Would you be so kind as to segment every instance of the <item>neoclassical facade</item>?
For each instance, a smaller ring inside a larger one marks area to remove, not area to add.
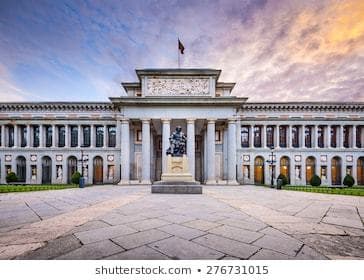
[[[32,184],[60,184],[69,183],[74,172],[78,171],[84,175],[88,184],[116,183],[121,184],[149,184],[159,180],[166,167],[166,151],[169,144],[169,135],[179,124],[187,136],[187,154],[190,170],[196,181],[208,184],[269,184],[272,172],[275,178],[280,172],[289,179],[290,184],[306,185],[314,174],[320,175],[324,185],[341,185],[345,174],[351,174],[358,184],[364,185],[364,103],[329,103],[325,102],[289,103],[249,103],[247,98],[231,95],[235,84],[219,82],[220,70],[208,69],[145,69],[136,71],[138,82],[121,83],[127,95],[110,98],[110,102],[64,102],[0,103],[0,184],[6,184],[6,174],[13,170],[21,182]]]

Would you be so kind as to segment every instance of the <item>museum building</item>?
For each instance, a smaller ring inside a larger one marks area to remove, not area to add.
[[[190,172],[196,181],[206,184],[270,184],[271,174],[275,177],[280,173],[284,174],[292,185],[307,185],[314,174],[321,176],[323,185],[341,185],[345,174],[352,174],[357,184],[364,185],[364,103],[302,102],[250,103],[246,98],[231,94],[235,84],[219,82],[220,70],[210,69],[136,69],[138,81],[121,84],[127,94],[119,97],[111,97],[109,102],[54,102],[0,103],[0,184],[6,184],[6,174],[14,170],[20,181],[28,184],[62,184],[70,182],[72,174],[77,171],[83,174],[88,184],[149,184],[160,180],[167,161],[166,151],[169,146],[169,138],[176,126],[180,126],[187,137],[187,155]]]

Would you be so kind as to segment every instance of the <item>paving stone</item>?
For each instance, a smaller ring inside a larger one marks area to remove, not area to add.
[[[118,237],[120,236],[129,234],[137,232],[137,231],[129,227],[122,225],[118,225],[116,226],[110,226],[81,232],[75,233],[75,236],[84,244],[86,244],[99,241]]]
[[[265,249],[262,249],[260,250],[249,259],[252,260],[287,260],[294,259],[294,257],[283,254],[273,251]]]
[[[256,220],[249,221],[245,220],[241,220],[230,218],[222,220],[221,220],[218,222],[223,224],[241,228],[253,231],[258,231],[266,227],[267,226],[266,224]]]
[[[210,234],[197,238],[192,241],[199,244],[216,250],[235,257],[243,259],[248,259],[252,255],[259,250],[259,247],[254,246],[233,240],[212,234]]]
[[[213,234],[217,235],[232,239],[246,243],[251,243],[253,242],[264,235],[265,234],[250,231],[243,229],[230,226],[226,225],[224,225],[212,229],[208,231]]]
[[[184,215],[174,214],[170,214],[172,215],[161,216],[160,219],[165,220],[172,223],[183,223],[197,219],[194,217],[189,217]]]
[[[189,241],[176,237],[172,237],[167,239],[166,239],[153,243],[148,246],[168,256],[172,259],[178,260],[179,259],[183,260],[198,259],[219,259],[225,255],[221,253],[209,248],[207,248],[196,243]]]
[[[123,252],[110,256],[104,259],[111,260],[168,260],[169,258],[161,253],[153,249],[146,246],[143,246]]]
[[[286,234],[276,229],[271,227],[267,227],[259,231],[261,233],[268,235],[270,235],[282,238],[291,239],[294,241],[297,239],[295,239],[289,235]]]
[[[225,257],[221,258],[221,260],[240,260],[240,259],[235,257],[229,256],[223,256]]]
[[[99,219],[111,225],[117,225],[129,223],[144,220],[148,219],[147,218],[139,215],[128,215],[128,216],[116,213],[112,213],[106,215]]]
[[[81,247],[66,254],[60,256],[55,259],[81,260],[91,259],[94,260],[104,258],[111,255],[124,251],[124,249],[110,241],[111,240],[105,240],[85,245]]]
[[[326,217],[321,221],[328,224],[340,225],[341,226],[356,228],[360,229],[364,229],[364,227],[362,222],[359,218],[355,219],[353,218],[351,219],[345,218]]]
[[[252,244],[254,245],[268,249],[270,249],[287,255],[294,256],[295,256],[303,244],[301,241],[296,240],[292,240],[292,238],[283,238],[275,236],[265,235],[265,236],[259,239]]]
[[[180,225],[174,224],[170,224],[172,225],[168,225],[158,228],[158,229],[168,233],[179,237],[185,239],[189,240],[205,234],[206,234],[206,232],[192,228]]]
[[[169,224],[170,224],[170,222],[159,219],[148,219],[144,220],[131,223],[127,223],[128,228],[129,226],[135,229],[142,231],[149,229],[156,228]]]
[[[71,233],[75,233],[80,232],[87,231],[100,228],[109,227],[110,225],[98,220],[94,220],[92,221],[86,222],[86,223],[77,227],[76,227],[69,232],[71,235]]]
[[[221,225],[221,224],[198,219],[199,220],[195,220],[188,222],[184,223],[183,225],[197,229],[201,230],[202,231],[206,231],[213,228]]]
[[[122,247],[126,249],[129,249],[139,247],[143,245],[163,239],[170,237],[171,237],[171,235],[162,231],[161,231],[154,229],[150,229],[152,230],[148,230],[131,234],[112,239],[112,241],[113,241]]]
[[[303,247],[298,254],[297,253],[296,259],[305,260],[322,260],[329,259],[323,255],[315,250],[306,245],[303,246]]]
[[[302,211],[299,212],[294,216],[308,218],[322,219],[330,207],[331,205],[331,203],[320,202],[318,203],[315,202],[310,205],[302,210]]]
[[[67,235],[51,241],[45,246],[17,258],[17,259],[21,259],[44,260],[56,258],[58,256],[65,254],[82,246],[80,242],[77,238],[72,235]]]

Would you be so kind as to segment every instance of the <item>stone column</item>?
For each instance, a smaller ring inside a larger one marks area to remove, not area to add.
[[[27,143],[26,147],[31,147],[31,127],[29,123],[27,126],[27,136],[26,145]]]
[[[352,127],[352,146],[350,147],[355,148],[356,148],[356,136],[357,138],[356,133],[356,127],[354,124]]]
[[[93,125],[90,125],[90,144],[91,148],[95,148],[96,139],[95,135],[96,137],[95,132],[95,125],[91,124]]]
[[[145,184],[149,184],[151,183],[150,176],[150,119],[143,119],[142,122],[142,183]]]
[[[287,128],[287,148],[291,148],[292,146],[292,125],[289,125]]]
[[[166,173],[167,167],[167,157],[166,152],[169,147],[170,128],[170,119],[163,119],[161,120],[162,122],[162,174],[165,173]]]
[[[121,119],[118,118],[116,122],[116,148],[120,148],[121,146]]]
[[[39,147],[42,148],[44,147],[44,128],[43,124],[40,124],[39,127]]]
[[[18,147],[18,125],[16,124],[14,124],[14,146],[13,146],[14,148]]]
[[[121,122],[121,180],[119,184],[129,184],[130,182],[130,135],[129,120],[127,119],[122,119]]]
[[[228,169],[227,174],[228,172],[228,178],[227,183],[230,184],[236,185],[237,184],[236,175],[236,120],[234,119],[229,119],[228,122],[228,166],[227,164]]]
[[[330,148],[331,144],[331,126],[329,125],[328,124],[325,128],[324,145],[324,147],[329,148]]]
[[[215,119],[210,119],[208,120],[207,129],[207,158],[207,163],[206,161],[207,167],[207,179],[206,184],[216,184],[215,165]]]
[[[78,139],[77,143],[78,145],[76,146],[81,147],[82,146],[81,139],[82,134],[81,131],[81,125],[78,125],[77,130],[78,134],[78,138],[77,141]]]
[[[318,148],[318,125],[314,125],[313,128],[313,140],[312,147],[314,148]]]
[[[299,145],[299,147],[303,148],[307,147],[305,145],[305,125],[303,125],[302,124],[301,129],[298,130],[298,136],[301,140],[298,141],[302,143],[298,143]]]
[[[70,143],[69,130],[69,125],[67,124],[65,124],[65,146],[66,148],[70,147]]]
[[[281,126],[277,125],[275,127],[275,148],[280,148],[279,141],[279,127]]]
[[[251,125],[249,128],[249,148],[253,148],[254,146],[254,125]]]
[[[189,165],[189,169],[192,176],[193,180],[195,180],[195,120],[193,119],[187,119],[187,156]],[[234,138],[236,141],[236,135],[235,133]]]
[[[241,149],[241,122],[240,117],[237,117],[236,126],[236,140],[238,150],[240,147]]]
[[[4,147],[5,147],[5,132],[6,134],[5,129],[5,125],[1,125],[1,146]],[[0,173],[3,174],[5,173]]]
[[[339,127],[339,141],[338,146],[339,148],[343,148],[344,146],[344,127],[345,126],[341,125]]]
[[[267,147],[266,143],[267,145],[267,135],[266,131],[267,133],[266,125],[262,125],[261,128],[262,129],[261,133],[262,131],[261,136],[262,144],[261,146],[262,148],[266,148]]]
[[[103,146],[104,148],[108,147],[108,140],[107,142],[108,138],[108,129],[107,125],[104,125],[104,132],[103,143],[104,141]]]

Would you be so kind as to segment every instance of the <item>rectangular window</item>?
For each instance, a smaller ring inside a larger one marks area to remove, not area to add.
[[[217,144],[221,144],[222,142],[222,130],[218,129],[216,130],[215,131],[215,143]]]
[[[332,126],[331,129],[330,135],[331,139],[331,147],[336,148],[337,146],[337,128],[336,126]]]
[[[108,129],[108,147],[116,147],[116,127],[114,126],[109,126]]]
[[[76,126],[72,126],[70,127],[71,133],[71,147],[77,147],[78,143],[78,127]]]
[[[46,140],[45,138],[46,142],[46,147],[51,147],[52,145],[52,126],[45,126],[45,134]]]
[[[86,147],[90,147],[91,134],[90,131],[90,126],[83,126],[83,146]]]
[[[39,147],[40,141],[40,133],[39,126],[34,126],[33,129],[33,147]]]
[[[103,144],[104,136],[104,127],[102,126],[96,126],[96,147],[103,147],[104,143]]]
[[[266,142],[267,140],[267,147],[273,147],[274,145],[274,128],[272,126],[268,126],[266,129],[267,137]]]
[[[58,126],[58,147],[65,147],[65,126]]]
[[[137,143],[141,143],[142,141],[142,130],[136,130],[135,141]]]
[[[305,147],[310,148],[312,147],[312,127],[310,126],[306,126],[305,129]]]
[[[323,126],[319,126],[318,129],[318,137],[317,135],[318,139],[318,147],[320,148],[324,148],[324,128]]]
[[[285,126],[280,126],[279,131],[279,138],[280,144],[279,144],[281,148],[286,148],[287,146],[287,127]]]
[[[245,126],[242,126],[241,131],[241,146],[244,147],[249,147],[249,127]]]
[[[14,127],[12,126],[8,126],[8,147],[13,147],[14,145]]]
[[[20,126],[20,141],[21,147],[25,147],[27,144],[27,127],[25,126]]]
[[[254,147],[261,147],[262,145],[261,138],[261,134],[262,128],[259,126],[255,126],[254,129]]]
[[[344,143],[343,143],[345,148],[349,148],[349,142],[350,134],[350,130],[348,126],[344,126],[343,128],[343,132],[344,136],[343,134],[344,140],[343,138]]]
[[[362,127],[360,126],[358,126],[354,129],[356,129],[356,139],[354,139],[355,143],[354,141],[355,144],[354,147],[361,148],[362,146],[361,139],[361,135]]]

